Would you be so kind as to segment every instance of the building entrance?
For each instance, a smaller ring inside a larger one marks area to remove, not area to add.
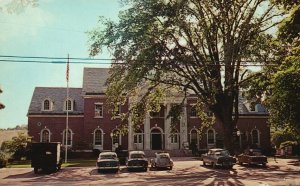
[[[157,129],[153,129],[151,132],[151,144],[152,150],[162,150],[162,143],[163,145],[162,139],[162,135],[161,131]]]

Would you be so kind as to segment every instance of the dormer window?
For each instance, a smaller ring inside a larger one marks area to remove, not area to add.
[[[65,111],[73,111],[73,101],[70,99],[69,99],[65,101],[64,108]]]
[[[45,111],[51,111],[52,109],[52,101],[48,99],[47,99],[43,101],[42,110]]]

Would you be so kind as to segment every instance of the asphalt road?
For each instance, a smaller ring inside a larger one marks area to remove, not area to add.
[[[202,161],[196,160],[192,158],[173,158],[174,162],[174,166],[173,170],[149,170],[146,172],[128,172],[125,167],[122,167],[118,174],[110,173],[98,173],[95,167],[83,167],[64,168],[58,172],[50,174],[42,174],[35,175],[32,168],[6,168],[0,169],[0,185],[40,185],[44,186],[49,185],[152,185],[182,185],[186,186],[193,185],[214,185],[218,186],[227,185],[231,186],[236,185],[254,185],[252,186],[279,185],[300,186],[300,160],[290,159],[280,159],[276,162],[273,160],[269,162],[266,168],[258,166],[242,166],[236,165],[230,170],[220,168],[214,169],[209,166],[203,166]]]

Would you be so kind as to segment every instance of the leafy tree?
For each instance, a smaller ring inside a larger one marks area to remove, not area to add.
[[[259,51],[262,46],[256,42],[264,32],[275,25],[273,18],[280,15],[272,4],[265,0],[218,1],[204,0],[126,0],[125,4],[128,8],[119,14],[120,21],[116,23],[102,18],[101,23],[106,27],[102,29],[95,29],[89,33],[91,42],[90,55],[97,55],[105,47],[111,50],[115,59],[108,82],[107,94],[111,105],[123,104],[130,97],[131,110],[123,118],[130,118],[136,126],[141,124],[148,111],[158,111],[161,101],[166,97],[193,94],[198,98],[198,104],[213,112],[215,117],[222,125],[224,133],[224,146],[233,153],[233,133],[238,117],[238,100],[241,81],[241,72],[244,68],[245,61],[256,59],[261,55]],[[243,82],[248,80],[243,78]]]
[[[0,12],[6,12],[11,14],[16,13],[18,14],[22,12],[28,7],[30,6],[35,7],[38,5],[38,0],[9,0],[11,1],[7,1],[7,2],[4,6],[0,7]]]
[[[1,151],[8,153],[12,155],[13,159],[18,160],[20,160],[22,156],[23,157],[24,157],[28,155],[28,150],[27,146],[28,140],[28,135],[23,133],[18,133],[18,136],[12,138],[12,140],[2,142],[1,147]]]

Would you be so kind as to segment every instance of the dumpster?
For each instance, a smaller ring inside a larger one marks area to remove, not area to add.
[[[59,170],[60,170],[62,162],[61,153],[60,154],[61,144],[58,142],[53,142],[49,143],[32,143],[31,156],[31,165],[34,169],[34,173],[37,174],[40,168],[42,171],[49,172],[55,172]]]

